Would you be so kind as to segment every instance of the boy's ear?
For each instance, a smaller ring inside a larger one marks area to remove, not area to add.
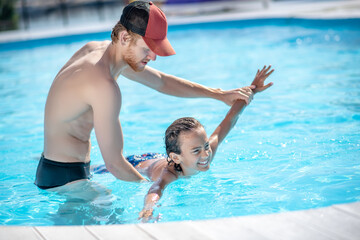
[[[175,153],[171,152],[169,155],[169,156],[171,159],[172,160],[177,164],[180,164],[181,162],[179,155]]]

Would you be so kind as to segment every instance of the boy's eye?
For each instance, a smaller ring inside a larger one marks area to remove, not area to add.
[[[194,150],[193,152],[194,154],[198,154],[199,152],[199,150]]]
[[[208,150],[209,148],[209,143],[206,143],[205,145],[205,149]]]

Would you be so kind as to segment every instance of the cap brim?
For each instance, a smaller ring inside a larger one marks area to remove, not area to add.
[[[176,54],[176,52],[175,52],[167,38],[166,38],[159,40],[152,39],[144,37],[143,38],[143,39],[148,46],[156,55],[163,56],[168,56]]]

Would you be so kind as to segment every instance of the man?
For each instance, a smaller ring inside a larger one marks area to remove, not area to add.
[[[114,28],[111,37],[113,41],[90,42],[76,52],[55,77],[49,92],[45,108],[44,131],[44,151],[37,169],[35,184],[43,189],[47,189],[61,186],[89,178],[90,152],[91,147],[90,134],[94,127],[97,139],[106,167],[116,178],[127,181],[146,181],[123,156],[123,136],[119,116],[122,101],[121,92],[116,81],[120,74],[130,79],[138,82],[163,93],[181,97],[205,97],[218,99],[230,105],[237,99],[247,100],[249,95],[246,90],[238,89],[227,91],[209,88],[183,79],[160,72],[147,66],[150,60],[155,61],[157,56],[169,56],[175,53],[167,38],[167,22],[164,13],[151,2],[135,1],[124,8],[121,18]]]

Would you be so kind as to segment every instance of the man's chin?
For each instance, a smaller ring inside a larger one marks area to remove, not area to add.
[[[145,70],[145,66],[137,68],[136,72],[141,72]]]
[[[141,72],[145,70],[145,66],[142,66],[138,67],[140,66],[129,65],[129,66],[133,71],[137,72]]]

